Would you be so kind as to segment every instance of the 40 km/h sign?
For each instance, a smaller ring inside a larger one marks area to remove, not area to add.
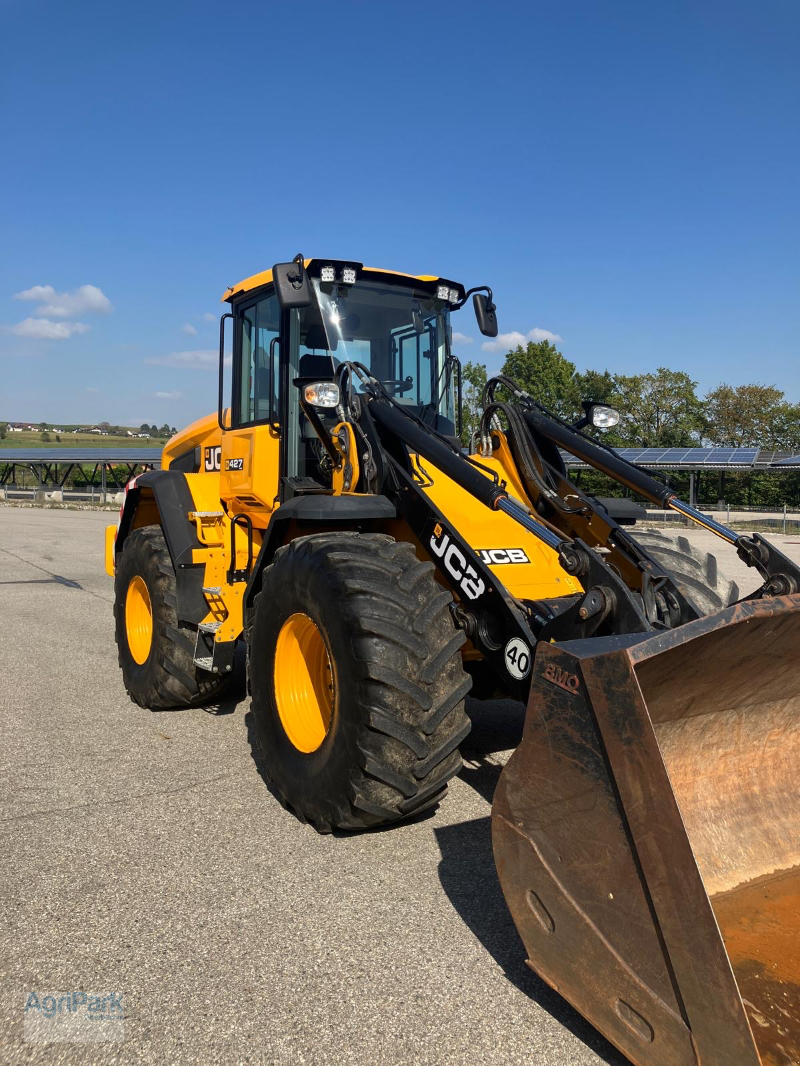
[[[531,670],[531,652],[529,646],[520,638],[512,638],[506,645],[504,654],[506,667],[511,676],[519,680],[525,678]]]

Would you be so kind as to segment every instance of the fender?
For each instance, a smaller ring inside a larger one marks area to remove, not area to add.
[[[285,502],[273,513],[258,555],[249,578],[244,598],[244,611],[252,607],[253,600],[260,588],[263,571],[272,561],[276,551],[286,542],[289,523],[294,520],[302,526],[301,536],[326,531],[332,527],[353,528],[359,530],[373,528],[373,524],[398,517],[395,506],[386,496],[380,495],[315,495],[297,496]]]
[[[196,507],[184,472],[169,470],[149,471],[137,477],[126,493],[115,544],[115,557],[119,555],[132,528],[143,489],[151,492],[157,508],[160,522],[176,575],[178,620],[198,624],[209,611],[201,589],[205,568],[202,563],[193,563],[192,552],[203,547],[197,537],[195,528],[188,516]]]

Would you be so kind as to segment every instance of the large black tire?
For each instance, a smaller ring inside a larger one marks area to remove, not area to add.
[[[265,570],[250,632],[249,665],[253,715],[267,775],[283,804],[322,833],[336,828],[361,829],[406,819],[439,802],[462,765],[458,747],[471,728],[463,706],[471,682],[463,670],[460,653],[465,634],[454,626],[449,610],[451,595],[434,581],[432,564],[418,560],[412,546],[387,536],[345,532],[319,534],[297,539],[277,551],[273,563]],[[332,672],[333,702],[329,729],[317,750],[302,752],[291,742],[281,722],[275,694],[276,646],[285,621],[298,613],[311,619],[323,637]]]
[[[701,615],[712,614],[738,600],[739,590],[737,584],[720,575],[715,556],[696,547],[686,536],[668,534],[656,529],[638,529],[630,535],[659,564],[668,572],[681,592],[695,607]]]
[[[209,702],[219,697],[229,680],[227,676],[219,678],[194,666],[195,632],[178,627],[175,573],[162,530],[157,526],[145,526],[134,530],[126,539],[116,568],[115,585],[115,635],[125,688],[132,700],[141,706],[155,710],[193,706]],[[144,580],[149,595],[153,621],[152,640],[147,660],[140,664],[134,658],[128,643],[125,612],[126,597],[129,585],[136,575]]]

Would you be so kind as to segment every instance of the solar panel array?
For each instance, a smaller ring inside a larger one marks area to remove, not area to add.
[[[754,448],[620,448],[615,450],[620,457],[639,466],[656,468],[697,470],[702,469],[713,469],[788,467],[800,467],[800,455],[793,456],[786,453]],[[584,466],[588,465],[562,450],[562,456],[567,466]]]
[[[638,449],[634,448],[623,448],[618,450],[622,457],[636,464],[660,466],[670,465],[681,466],[706,466],[710,465],[737,466],[752,466],[756,459],[759,449],[753,448],[715,448],[711,449],[695,448],[671,448],[667,449],[655,448]]]

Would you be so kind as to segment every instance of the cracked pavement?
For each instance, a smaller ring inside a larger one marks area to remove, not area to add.
[[[470,703],[475,728],[465,744],[465,769],[440,809],[414,823],[368,834],[319,836],[280,807],[264,783],[254,756],[241,656],[232,696],[217,708],[153,713],[131,704],[122,688],[113,636],[111,580],[103,573],[103,529],[114,514],[0,507],[0,605],[6,624],[0,655],[0,713],[4,738],[0,779],[0,912],[0,1062],[9,1063],[502,1063],[624,1066],[625,1060],[529,969],[494,874],[489,833],[490,800],[501,766],[521,734],[522,708],[510,703]],[[23,1040],[24,995],[74,990],[125,995],[125,1038],[123,1043],[34,1043]]]

